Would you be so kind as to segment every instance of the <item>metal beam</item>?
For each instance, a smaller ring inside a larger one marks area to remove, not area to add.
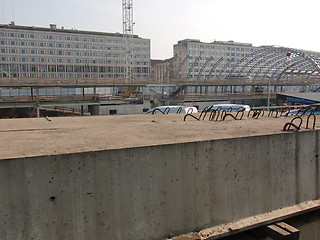
[[[191,71],[193,70],[196,63],[200,61],[198,60],[200,60],[202,56],[201,55],[197,57],[190,67],[187,75],[187,79],[189,79]]]
[[[220,57],[214,64],[210,70],[207,80],[211,78],[210,77],[214,71],[215,69],[220,63],[224,58],[222,57]]]
[[[201,68],[199,72],[197,80],[200,80],[201,76],[202,73],[209,62],[213,60],[213,56],[209,57],[211,58],[208,58]]]
[[[175,78],[178,78],[179,72],[180,72],[183,65],[190,57],[190,54],[188,54],[179,65],[178,69],[176,73]]]

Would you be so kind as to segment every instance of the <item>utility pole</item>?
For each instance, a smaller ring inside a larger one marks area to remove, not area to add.
[[[125,45],[126,51],[126,60],[125,69],[126,81],[129,83],[133,82],[133,47],[132,49],[133,41],[133,24],[134,26],[133,17],[133,7],[132,0],[122,0],[122,4],[123,26],[123,37],[126,47]]]

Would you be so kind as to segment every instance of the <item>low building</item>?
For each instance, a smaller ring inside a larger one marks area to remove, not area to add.
[[[165,59],[167,60],[151,60],[151,78],[155,80],[153,81],[156,83],[164,83],[169,82],[170,70],[170,63],[169,59]]]

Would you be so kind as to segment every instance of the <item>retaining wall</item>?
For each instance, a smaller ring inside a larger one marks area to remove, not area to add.
[[[240,219],[309,200],[319,198],[319,131],[307,131],[304,132],[188,143],[145,147],[53,156],[47,156],[19,159],[0,160],[0,238],[16,240],[21,239],[66,239],[70,240],[93,239],[159,239]]]

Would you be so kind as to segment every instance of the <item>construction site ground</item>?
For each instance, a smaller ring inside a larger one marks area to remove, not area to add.
[[[203,141],[218,139],[236,138],[243,137],[284,133],[283,128],[286,123],[291,121],[295,116],[281,117],[268,117],[266,112],[264,116],[257,119],[247,118],[247,113],[245,113],[242,120],[234,120],[230,115],[223,121],[219,119],[218,121],[209,121],[209,115],[203,120],[199,121],[189,116],[184,120],[185,114],[153,115],[140,114],[134,115],[95,116],[75,117],[52,117],[50,122],[45,118],[4,119],[0,119],[0,130],[1,134],[0,143],[1,152],[0,159],[5,159],[49,155],[54,155],[114,149],[129,148],[158,145]],[[304,117],[300,131],[310,131],[310,129],[306,130],[306,117]],[[310,118],[309,129],[313,124],[313,119]],[[300,122],[298,118],[295,122],[298,126]],[[316,122],[316,130],[320,127]]]

